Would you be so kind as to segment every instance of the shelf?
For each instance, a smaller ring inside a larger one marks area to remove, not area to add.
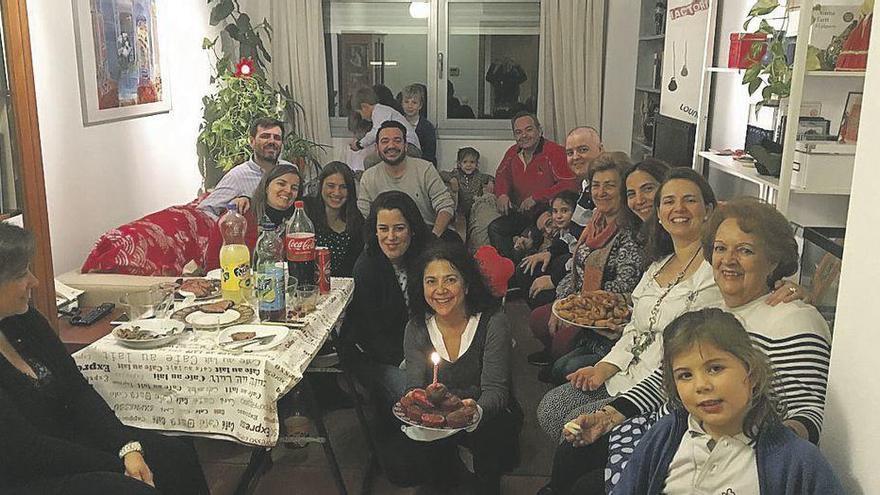
[[[734,160],[732,156],[721,156],[711,152],[706,151],[698,153],[699,156],[709,161],[711,167],[722,172],[729,174],[750,182],[777,190],[779,189],[779,178],[766,176],[759,174],[755,168],[744,165],[739,162]],[[792,185],[791,191],[794,194],[849,195],[849,191],[842,191],[838,189],[815,189],[807,190]]]
[[[649,152],[653,152],[653,147],[642,141],[636,138],[632,138],[632,143],[641,148]]]
[[[732,156],[721,156],[711,152],[704,151],[698,153],[700,157],[707,159],[711,167],[728,174],[756,184],[778,190],[779,187],[778,178],[760,175],[754,167],[748,167],[739,162],[735,161]]]
[[[655,88],[644,86],[637,86],[635,91],[645,92],[649,93],[660,94],[661,90],[659,88]]]
[[[645,41],[662,40],[665,38],[665,34],[662,34],[658,35],[644,35],[639,37],[639,41]]]
[[[732,68],[722,67],[708,67],[705,69],[707,72],[718,73],[742,73],[745,69]]]
[[[817,77],[865,77],[865,71],[847,71],[815,70],[813,71],[807,71],[806,76]]]

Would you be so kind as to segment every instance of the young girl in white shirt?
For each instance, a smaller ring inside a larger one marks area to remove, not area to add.
[[[736,316],[716,308],[682,314],[664,329],[663,373],[664,389],[676,410],[659,421],[640,442],[614,490],[613,494],[679,494],[706,493],[730,495],[759,494],[818,494],[845,493],[830,466],[814,445],[800,438],[781,423],[777,404],[770,392],[772,371],[765,355],[756,348]]]

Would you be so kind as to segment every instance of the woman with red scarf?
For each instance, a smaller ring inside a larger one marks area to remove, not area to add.
[[[584,293],[600,289],[617,293],[631,293],[642,276],[644,251],[631,224],[622,213],[626,207],[623,183],[624,170],[627,165],[619,160],[603,159],[604,154],[598,157],[591,168],[589,179],[590,190],[595,206],[591,220],[583,230],[571,262],[570,270],[557,286],[556,297],[560,299],[579,292]],[[578,348],[582,350],[575,369],[598,361],[613,345],[613,332],[585,330],[562,323],[551,312],[552,303],[535,309],[530,316],[530,327],[533,333],[544,345],[553,362]],[[552,368],[543,368],[539,376],[545,380],[553,380],[551,373]],[[589,355],[594,355],[593,362],[589,362]]]

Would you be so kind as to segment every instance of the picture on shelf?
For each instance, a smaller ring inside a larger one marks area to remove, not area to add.
[[[841,121],[839,133],[839,141],[842,143],[856,143],[858,135],[860,115],[862,103],[862,97],[863,93],[859,92],[849,92]]]

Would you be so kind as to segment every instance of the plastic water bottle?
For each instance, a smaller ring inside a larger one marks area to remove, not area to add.
[[[255,281],[259,308],[260,320],[282,322],[286,320],[285,309],[285,273],[284,244],[274,224],[268,223],[261,225],[261,232],[256,245],[254,256]]]
[[[294,278],[301,284],[316,284],[315,259],[315,252],[316,242],[314,226],[304,210],[304,201],[295,201],[295,211],[287,225],[285,241],[289,275]]]
[[[223,245],[220,251],[221,281],[221,289],[222,297],[240,304],[244,299],[242,289],[249,290],[251,285],[251,273],[250,252],[245,243],[244,238],[247,227],[247,221],[237,210],[236,206],[230,203],[227,207],[227,212],[220,218],[218,223],[223,239]]]

